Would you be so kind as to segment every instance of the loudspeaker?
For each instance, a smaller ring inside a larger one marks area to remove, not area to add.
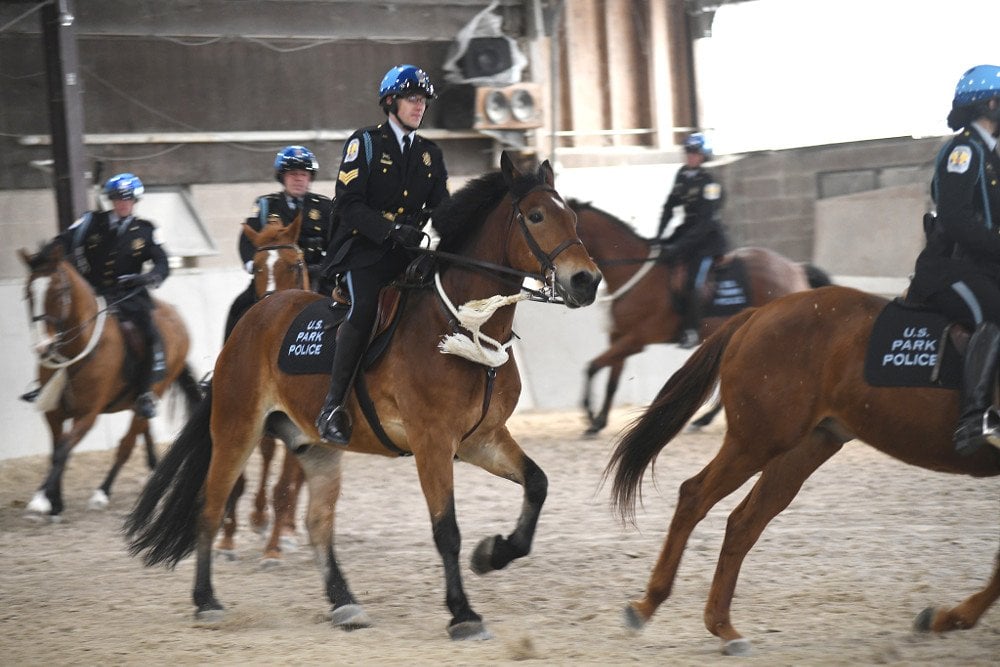
[[[520,83],[502,87],[462,85],[451,86],[443,89],[436,101],[438,126],[448,129],[527,129],[541,127],[542,123],[540,85],[533,83]]]
[[[470,39],[465,52],[459,61],[463,77],[469,79],[494,76],[511,68],[513,64],[513,59],[510,41],[504,37],[476,37]]]

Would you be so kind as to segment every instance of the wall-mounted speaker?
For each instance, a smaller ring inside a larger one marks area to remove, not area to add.
[[[519,83],[501,87],[461,85],[451,86],[441,91],[436,102],[438,125],[448,129],[526,129],[542,127],[541,87],[534,83]]]
[[[513,66],[512,46],[509,38],[502,37],[476,37],[469,40],[465,52],[459,61],[463,78],[470,79],[495,76],[509,69]]]

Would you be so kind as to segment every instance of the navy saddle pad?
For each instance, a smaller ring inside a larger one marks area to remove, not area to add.
[[[726,264],[716,266],[713,272],[714,280],[714,287],[706,307],[705,317],[730,317],[748,307],[751,303],[751,295],[749,281],[745,266],[742,260],[734,259]]]
[[[956,389],[961,385],[962,358],[946,333],[950,322],[944,315],[934,311],[902,304],[895,299],[885,307],[874,323],[867,350],[864,373],[866,381],[873,386],[896,387],[932,387]]]
[[[327,298],[322,300],[311,302],[296,316],[286,333],[279,353],[278,366],[285,373],[294,375],[303,374],[329,374],[332,367],[337,327],[346,316],[349,307]]]

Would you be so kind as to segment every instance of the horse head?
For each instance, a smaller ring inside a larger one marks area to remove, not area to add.
[[[64,265],[65,253],[61,243],[53,241],[42,245],[37,253],[33,254],[23,248],[19,250],[19,256],[28,269],[28,275],[25,285],[24,298],[28,305],[29,318],[36,331],[34,347],[37,355],[42,358],[52,355],[62,343],[74,317],[73,286],[67,270],[60,268]]]
[[[309,289],[309,278],[301,248],[297,244],[302,220],[300,212],[291,224],[286,226],[276,219],[270,220],[260,231],[253,229],[248,223],[243,223],[243,232],[256,249],[253,259],[253,282],[257,300],[275,291],[286,289]]]
[[[533,178],[520,171],[505,151],[501,156],[501,173],[510,192],[513,217],[523,234],[510,236],[508,260],[513,268],[542,275],[545,282],[551,285],[568,307],[575,308],[593,303],[602,276],[576,232],[577,216],[555,189],[553,169],[547,160],[539,165]]]

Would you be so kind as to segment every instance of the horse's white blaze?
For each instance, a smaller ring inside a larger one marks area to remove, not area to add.
[[[275,249],[268,250],[266,262],[268,269],[268,279],[266,291],[269,293],[276,291],[276,285],[274,268],[279,259],[279,251]]]
[[[46,496],[43,491],[39,490],[34,495],[26,507],[26,511],[41,514],[49,514],[52,508],[51,503]]]

